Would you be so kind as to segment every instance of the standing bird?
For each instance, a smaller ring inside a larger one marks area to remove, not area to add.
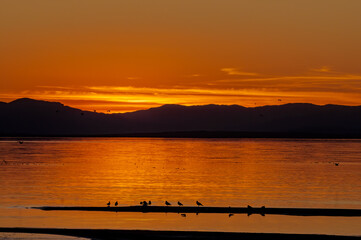
[[[107,204],[108,207],[110,207],[110,200]]]
[[[165,201],[166,206],[170,206],[172,204],[167,201]]]
[[[196,201],[196,204],[199,206],[197,207],[202,206],[203,206],[202,203],[201,203],[198,201]]]
[[[179,201],[178,200],[178,205],[181,206],[183,206],[183,204]]]
[[[150,205],[153,203],[150,201],[147,203]]]
[[[115,207],[117,207],[118,206],[118,202],[116,201],[115,203]]]

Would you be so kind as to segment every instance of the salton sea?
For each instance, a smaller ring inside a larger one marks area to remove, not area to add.
[[[361,140],[311,139],[184,139],[162,138],[35,138],[23,139],[23,145],[14,138],[2,138],[0,142],[0,227],[102,228],[115,229],[186,230],[209,231],[305,233],[348,235],[361,235],[361,217],[325,217],[269,216],[238,214],[231,216],[227,214],[189,214],[183,215],[175,213],[134,213],[58,211],[50,212],[29,208],[39,206],[105,206],[109,200],[112,204],[117,200],[120,206],[139,205],[140,201],[151,200],[153,205],[164,205],[165,199],[174,205],[179,201],[188,206],[194,206],[197,200],[208,206],[232,207],[259,206],[274,207],[340,208],[361,209]]]

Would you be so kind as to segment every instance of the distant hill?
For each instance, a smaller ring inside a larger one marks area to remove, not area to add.
[[[248,108],[237,105],[215,105],[193,106],[169,105],[134,112],[118,114],[107,114],[85,111],[69,107],[57,102],[51,102],[22,98],[9,103],[0,103],[0,136],[148,136],[213,137],[361,137],[361,106],[327,105],[323,106],[301,103]]]

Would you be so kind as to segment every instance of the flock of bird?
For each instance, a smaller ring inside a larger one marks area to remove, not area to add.
[[[141,200],[140,205],[144,206],[148,206],[152,204],[152,202],[150,201],[142,201]],[[196,201],[196,204],[199,208],[199,206],[203,206],[203,204],[198,201]],[[166,201],[165,200],[165,205],[168,206],[173,205],[170,202]],[[178,206],[183,206],[183,204],[179,201],[177,202]],[[111,206],[111,202],[109,201],[108,200],[107,206],[109,207]],[[116,207],[118,206],[118,202],[117,200],[114,204],[115,208]]]
[[[140,204],[141,206],[146,207],[152,204],[152,202],[150,201],[141,201]],[[252,206],[248,205],[247,206],[248,211],[248,216],[252,214],[253,208]],[[263,207],[260,207],[261,211],[260,214],[263,216],[265,216],[264,209],[265,211],[265,206],[261,206]],[[204,205],[198,201],[196,201],[196,205],[199,207]],[[166,206],[170,206],[172,205],[170,202],[166,201],[164,202]],[[179,201],[178,200],[177,204],[180,208],[181,207],[184,205]],[[111,202],[109,201],[108,200],[107,206],[109,207],[111,206]],[[118,206],[118,202],[117,200],[114,204],[115,208],[116,207]],[[183,214],[182,212],[181,217],[185,217],[187,216],[184,212]],[[232,213],[229,213],[228,216],[231,217],[235,214]],[[198,212],[195,214],[198,215]]]

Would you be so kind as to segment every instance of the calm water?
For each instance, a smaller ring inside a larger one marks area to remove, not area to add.
[[[180,201],[185,205],[195,205],[196,199],[208,206],[239,206],[296,207],[349,208],[361,208],[361,140],[320,140],[236,139],[168,139],[134,138],[78,138],[74,139],[32,139],[20,144],[14,139],[0,139],[0,227],[50,227],[138,229],[188,230],[313,233],[361,235],[361,218],[325,217],[308,217],[241,215],[231,216],[220,214],[187,214],[187,218],[176,214],[151,213],[53,212],[25,209],[32,206],[105,206],[107,201],[118,202],[122,205],[136,205],[142,200],[152,200],[154,205],[163,205],[165,199],[172,203]],[[338,162],[340,166],[335,166],[334,162]]]

